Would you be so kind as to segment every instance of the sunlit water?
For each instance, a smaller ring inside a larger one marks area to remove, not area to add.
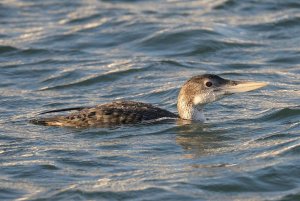
[[[0,6],[0,200],[196,200],[300,200],[300,35],[300,2],[296,0],[263,0],[220,0],[198,1],[171,0],[135,1],[95,1],[65,1],[1,0]],[[109,128],[75,129],[30,125],[27,121],[41,111],[68,107],[89,106],[118,99],[136,100],[151,103],[176,113],[176,99],[179,88],[189,77],[203,73],[215,73],[230,79],[245,79],[269,82],[269,86],[250,93],[232,96],[207,106],[205,112],[209,120],[204,124],[194,123],[186,126],[175,122],[166,122]]]

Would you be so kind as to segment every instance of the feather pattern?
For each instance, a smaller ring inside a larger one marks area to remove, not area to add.
[[[77,109],[81,110],[67,115],[63,115],[31,120],[31,123],[50,126],[58,126],[81,127],[85,127],[101,125],[108,125],[127,124],[138,123],[144,121],[156,119],[165,117],[166,118],[178,118],[178,115],[163,109],[161,109],[150,104],[138,102],[130,101],[116,101],[111,103],[98,105],[94,107],[86,108],[73,108],[58,110],[48,111],[43,113],[48,113],[73,110]]]

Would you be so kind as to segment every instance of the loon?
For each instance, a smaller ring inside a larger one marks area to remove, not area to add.
[[[205,118],[203,112],[203,107],[207,104],[218,100],[229,95],[236,93],[251,91],[268,85],[264,82],[244,81],[236,81],[224,79],[219,76],[211,74],[205,74],[192,77],[181,87],[178,97],[177,107],[178,111],[178,114],[173,113],[150,104],[132,101],[116,101],[109,103],[97,105],[93,107],[84,107],[70,108],[47,111],[39,114],[55,113],[60,112],[77,110],[77,111],[69,114],[29,120],[31,123],[48,126],[82,127],[105,126],[110,125],[131,124],[165,118],[178,118],[186,120],[205,122]]]

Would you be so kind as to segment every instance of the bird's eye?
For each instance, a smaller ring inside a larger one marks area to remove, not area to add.
[[[212,86],[212,82],[209,81],[204,84],[208,87],[211,87]]]

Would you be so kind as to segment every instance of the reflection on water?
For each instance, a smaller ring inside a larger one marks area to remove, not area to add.
[[[234,147],[230,144],[234,139],[228,136],[229,131],[223,130],[219,130],[213,129],[212,125],[208,124],[204,124],[192,122],[182,126],[177,127],[175,131],[176,133],[176,143],[182,147],[186,152],[185,157],[188,158],[195,158],[195,159],[204,157],[212,155],[216,155],[221,154],[227,152],[233,151]],[[210,164],[214,167],[217,164]],[[223,164],[218,164],[220,166]]]

